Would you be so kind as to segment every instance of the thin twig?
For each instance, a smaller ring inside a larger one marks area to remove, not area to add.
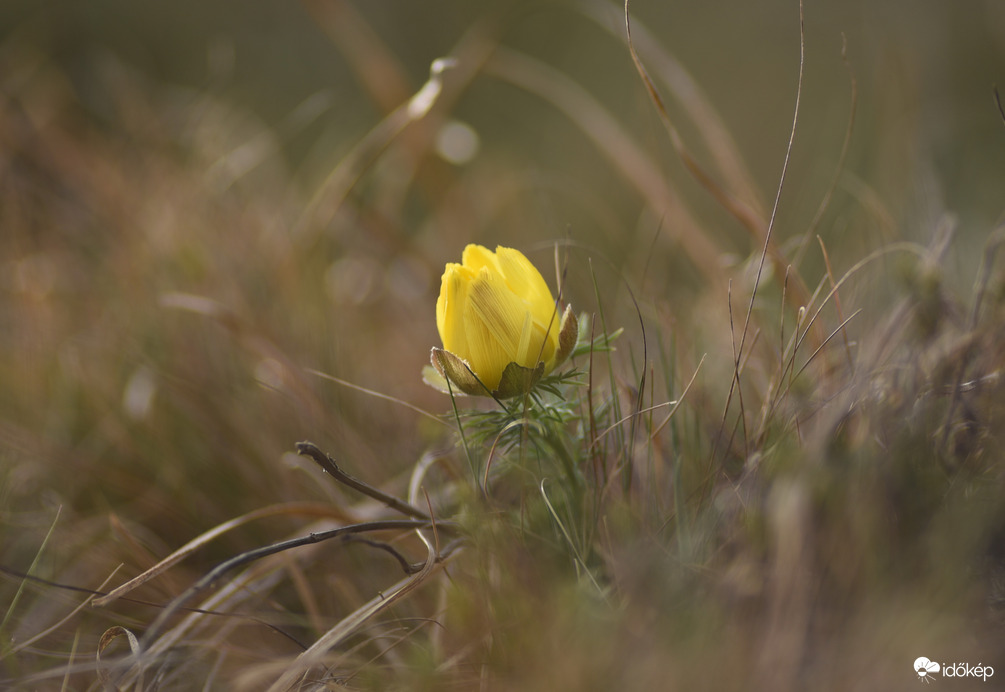
[[[815,233],[822,222],[825,213],[828,208],[843,174],[853,135],[858,103],[858,88],[856,75],[847,56],[847,37],[842,33],[842,43],[841,56],[849,75],[851,96],[850,97],[850,110],[844,138],[838,160],[830,183],[822,199],[815,215],[811,221],[801,243],[795,253],[792,262],[797,268],[800,264],[803,256],[809,245],[808,239]]]
[[[805,56],[805,33],[803,1],[799,0],[799,68],[793,118],[779,181],[763,243],[739,344],[734,356],[734,373],[727,396],[727,409],[731,400],[739,378],[740,360],[743,354],[756,297],[760,283],[778,210],[780,205],[781,194],[784,187],[792,152],[800,108],[803,83]],[[709,472],[715,462],[716,444],[709,462]],[[716,441],[721,435],[726,419],[724,415]],[[703,488],[703,495],[708,488]]]
[[[596,321],[595,313],[591,318],[591,328],[587,387],[587,404],[589,415],[589,422],[590,440],[589,449],[591,454],[595,488],[599,487],[600,479],[606,475],[606,469],[601,473],[601,463],[602,457],[596,447],[598,440],[596,418],[593,403],[593,367],[594,345]]]
[[[360,523],[312,533],[305,536],[279,542],[242,553],[220,564],[205,575],[170,603],[148,629],[141,641],[142,650],[146,650],[157,637],[164,626],[183,606],[226,574],[240,567],[268,556],[291,549],[359,533],[390,530],[405,530],[430,526],[430,520],[399,519]]]
[[[727,293],[727,308],[729,320],[732,353],[735,365],[734,370],[734,383],[739,404],[739,420],[742,425],[744,444],[744,456],[746,457],[749,453],[749,441],[746,423],[746,416],[742,384],[740,377],[741,368],[739,364],[741,353],[737,351],[737,346],[735,340],[735,332],[733,318],[731,281]],[[728,412],[728,406],[723,415],[726,416]]]
[[[822,253],[829,282],[834,290],[834,297],[835,307],[839,322],[845,323],[844,316],[839,294],[835,286],[834,276],[829,256],[823,239],[818,235],[817,237]],[[847,360],[850,368],[854,369],[854,363],[852,358],[850,344],[847,333],[842,331],[843,338]]]
[[[753,285],[736,358],[736,367],[739,368],[739,359],[743,352],[755,301],[756,296],[760,283],[771,237],[780,204],[781,195],[787,175],[793,147],[800,107],[803,83],[805,55],[805,34],[803,1],[799,0],[799,45],[800,49],[799,68],[793,118],[779,182],[771,212]]]
[[[93,597],[105,597],[112,593],[96,589],[58,582],[31,575],[0,565],[0,573],[13,577],[30,581],[34,583],[52,588],[70,592],[88,594]],[[280,628],[260,618],[253,616],[204,608],[182,607],[178,611],[187,613],[245,620],[265,627],[288,639],[302,650],[307,647],[291,635]],[[169,604],[150,601],[127,596],[122,596],[117,599],[137,605],[160,609],[166,608]],[[84,601],[82,605],[93,605],[96,601],[88,599]],[[35,640],[34,638],[23,643],[25,647]]]
[[[298,454],[310,457],[325,471],[338,481],[372,498],[405,515],[419,519],[429,521],[430,517],[423,511],[396,497],[371,486],[355,478],[342,470],[332,458],[310,441],[302,441],[295,445]]]
[[[708,354],[703,354],[691,378],[678,398],[674,401],[670,402],[673,406],[665,418],[654,430],[651,435],[651,438],[655,438],[669,422],[685,399],[696,379]]]
[[[796,379],[825,347],[838,332],[842,332],[848,323],[862,312],[861,308],[854,312],[846,319],[842,321],[839,325],[811,355],[807,360],[794,375],[792,380]]]
[[[657,214],[670,216],[674,223],[667,226],[669,235],[697,268],[711,281],[718,281],[722,275],[719,259],[720,249],[703,231],[679,194],[668,184],[660,168],[648,153],[627,133],[618,120],[581,86],[559,70],[514,49],[499,47],[485,64],[484,74],[504,80],[544,99],[568,117],[614,165],[616,171],[634,187]]]
[[[350,534],[344,537],[343,541],[347,543],[361,543],[373,548],[386,552],[392,556],[399,564],[406,575],[411,575],[416,573],[422,569],[424,563],[413,563],[408,560],[406,556],[391,545],[385,542],[370,539]]]
[[[298,655],[295,661],[285,668],[277,680],[268,688],[270,692],[285,692],[293,688],[299,678],[320,661],[323,655],[359,629],[366,621],[404,597],[424,582],[438,563],[432,550],[430,550],[422,571],[401,580],[388,589],[381,592],[329,630],[305,651]]]
[[[632,35],[629,7],[629,0],[624,1],[624,12],[627,46],[634,65],[644,85],[649,96],[660,116],[675,151],[688,172],[716,201],[725,210],[731,215],[756,239],[763,239],[765,253],[780,274],[785,264],[784,258],[769,237],[770,232],[758,210],[737,197],[734,193],[724,188],[694,157],[674,124],[656,87],[637,53]],[[797,274],[797,284],[794,288],[794,299],[798,301],[805,298],[806,288]],[[696,123],[700,128],[704,123]]]
[[[107,594],[95,599],[92,604],[96,607],[105,606],[153,579],[225,533],[259,519],[285,515],[303,515],[329,517],[347,523],[355,523],[359,521],[349,513],[330,505],[296,502],[264,507],[223,523],[193,539],[139,575],[117,587]]]

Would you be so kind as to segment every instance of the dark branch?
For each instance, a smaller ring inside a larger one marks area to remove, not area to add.
[[[371,486],[353,477],[341,469],[332,458],[313,443],[308,441],[295,443],[297,453],[311,458],[326,472],[338,481],[363,494],[374,499],[407,516],[426,521],[431,521],[431,517],[426,513],[395,497]]]

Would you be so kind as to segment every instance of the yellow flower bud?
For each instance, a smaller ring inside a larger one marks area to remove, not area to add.
[[[554,298],[540,273],[520,251],[499,246],[494,253],[483,246],[471,244],[464,249],[461,264],[448,263],[442,277],[441,289],[436,308],[437,325],[444,349],[433,349],[432,361],[437,370],[463,392],[470,394],[494,394],[498,397],[511,396],[528,391],[541,376],[550,372],[570,355],[577,338],[577,324],[569,308],[559,319]]]

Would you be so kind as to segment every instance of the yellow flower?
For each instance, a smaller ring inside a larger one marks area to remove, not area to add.
[[[440,293],[436,307],[437,325],[444,349],[432,348],[432,362],[439,374],[448,379],[454,387],[467,394],[492,395],[503,398],[527,392],[544,375],[566,360],[574,347],[578,334],[578,326],[570,308],[559,318],[555,300],[540,273],[520,251],[498,246],[494,252],[473,243],[464,249],[461,264],[448,263],[443,274]]]

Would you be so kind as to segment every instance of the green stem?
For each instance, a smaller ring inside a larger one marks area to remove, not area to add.
[[[555,451],[561,462],[565,474],[568,478],[571,485],[576,489],[578,498],[578,492],[581,488],[581,483],[575,469],[575,462],[560,438],[550,426],[546,426],[547,431],[544,439],[552,450]]]
[[[464,431],[464,427],[460,418],[459,413],[449,377],[445,377],[447,385],[453,412],[464,451],[470,470],[473,484],[481,490],[481,485],[478,480],[478,476],[471,455]]]

